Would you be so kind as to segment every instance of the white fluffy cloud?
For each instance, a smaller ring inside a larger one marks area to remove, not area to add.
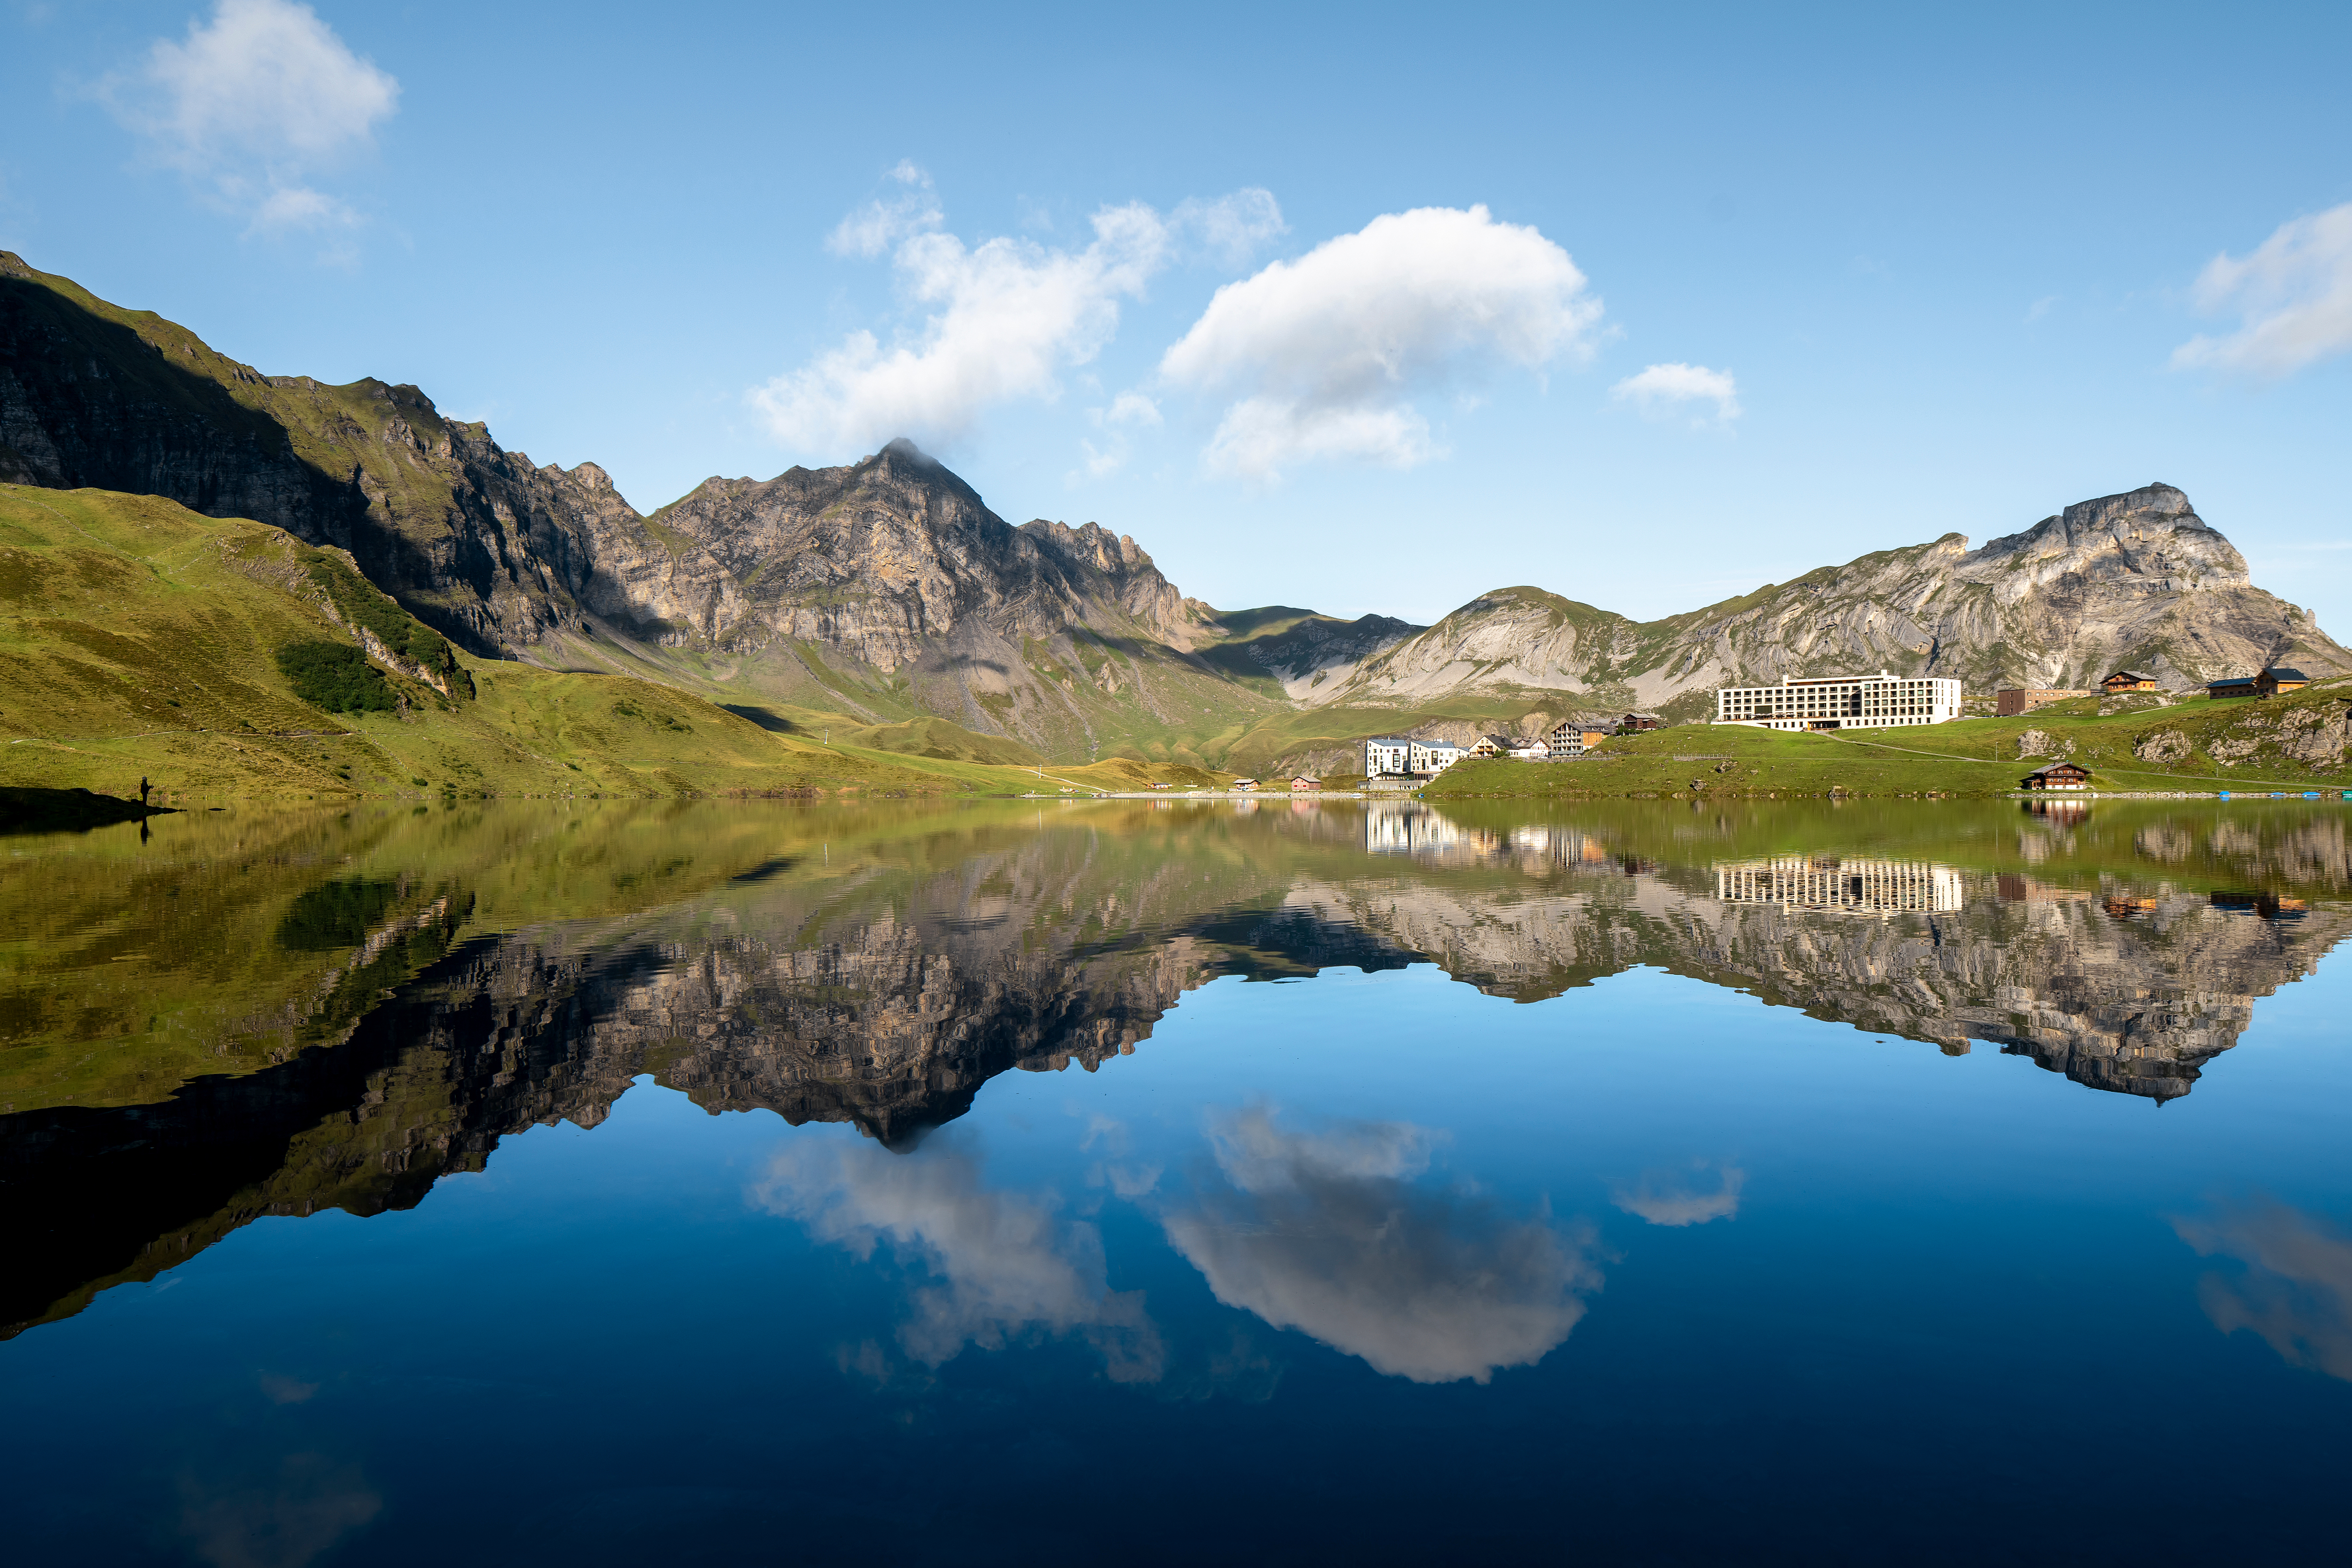
[[[891,175],[908,190],[852,213],[827,238],[838,254],[873,257],[888,251],[905,295],[928,310],[919,328],[887,348],[872,331],[857,330],[803,366],[752,390],[751,400],[778,440],[787,446],[838,459],[898,435],[945,444],[966,433],[987,407],[1010,400],[1057,396],[1060,371],[1092,361],[1117,330],[1121,299],[1140,294],[1150,278],[1188,246],[1229,254],[1280,231],[1281,216],[1270,193],[1250,189],[1213,201],[1189,200],[1167,215],[1140,202],[1101,210],[1092,218],[1093,242],[1081,250],[1053,248],[1018,237],[995,237],[972,247],[947,232],[927,175],[904,162]]]
[[[284,0],[218,0],[209,21],[191,21],[184,41],[157,40],[138,70],[107,78],[99,94],[119,119],[140,133],[160,160],[207,183],[221,201],[250,216],[257,229],[347,228],[358,221],[348,204],[310,183],[320,173],[372,141],[376,128],[396,110],[400,86],[393,77],[356,55],[309,6]]]
[[[2200,274],[2194,291],[2199,308],[2213,314],[2234,308],[2242,314],[2239,330],[2219,338],[2200,336],[2179,347],[2172,359],[2176,366],[2206,366],[2260,374],[2285,375],[2331,355],[2352,351],[2352,203],[2285,223],[2245,258],[2219,255]]]
[[[1277,1328],[1297,1328],[1382,1372],[1418,1382],[1488,1381],[1498,1367],[1533,1364],[1566,1338],[1584,1311],[1581,1296],[1601,1286],[1582,1234],[1564,1234],[1538,1217],[1516,1220],[1476,1194],[1412,1183],[1428,1165],[1430,1136],[1402,1123],[1359,1124],[1319,1136],[1283,1131],[1261,1110],[1227,1116],[1212,1132],[1221,1182],[1162,1218],[1171,1240],[1204,1275],[1219,1301],[1250,1311]]]
[[[1297,260],[1275,262],[1247,279],[1223,287],[1186,335],[1163,354],[1160,373],[1173,386],[1234,396],[1203,455],[1212,471],[1268,480],[1299,461],[1353,458],[1405,468],[1439,455],[1428,423],[1413,400],[1499,362],[1537,370],[1559,356],[1589,353],[1589,333],[1603,310],[1568,254],[1532,227],[1496,222],[1484,205],[1465,210],[1426,208],[1378,217],[1358,233],[1334,237]]]
[[[1717,422],[1727,423],[1740,414],[1735,379],[1731,372],[1712,370],[1703,366],[1675,362],[1652,365],[1615,384],[1611,392],[1613,400],[1629,401],[1646,413],[1666,412],[1685,403],[1713,402]]]
[[[1046,1202],[982,1186],[978,1161],[946,1139],[935,1137],[912,1155],[894,1155],[870,1144],[799,1140],[784,1146],[751,1196],[761,1207],[804,1222],[812,1234],[865,1257],[885,1240],[907,1261],[919,1263],[929,1279],[911,1291],[911,1313],[898,1333],[901,1345],[914,1360],[936,1367],[970,1344],[992,1350],[1024,1334],[1076,1334],[1096,1347],[1114,1381],[1150,1382],[1160,1377],[1165,1360],[1161,1337],[1146,1313],[1141,1293],[1109,1291],[1100,1234],[1092,1225],[1060,1219]]]

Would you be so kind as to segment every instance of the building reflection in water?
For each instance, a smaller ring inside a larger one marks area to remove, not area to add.
[[[1725,903],[1778,904],[1814,911],[1887,915],[1901,913],[1955,913],[1965,902],[1961,875],[1956,868],[1927,862],[1870,858],[1794,855],[1717,863],[1717,897]]]
[[[1363,815],[1363,847],[1369,854],[1406,855],[1429,862],[1491,863],[1512,862],[1531,873],[1554,867],[1605,866],[1622,861],[1598,838],[1580,831],[1549,824],[1527,824],[1505,831],[1460,824],[1434,809],[1416,801],[1376,801],[1367,804]],[[1648,864],[1622,862],[1629,875]]]

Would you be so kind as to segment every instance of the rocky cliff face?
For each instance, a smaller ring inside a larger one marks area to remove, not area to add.
[[[1143,735],[1194,733],[1280,706],[1273,694],[1252,691],[1199,654],[1226,635],[1213,610],[1181,596],[1130,537],[1041,519],[1013,528],[959,477],[902,441],[857,464],[819,470],[794,468],[769,481],[711,479],[652,517],[643,532],[660,542],[661,559],[635,555],[635,532],[624,526],[596,557],[605,568],[587,600],[605,632],[718,655],[740,685],[887,723],[930,713],[1064,757],[1118,748]]]
[[[2085,687],[2117,667],[2145,669],[2173,691],[2282,663],[2318,674],[2352,672],[2352,654],[2324,633],[2308,612],[2251,585],[2242,556],[2170,486],[2155,486],[2085,502],[1974,550],[1961,535],[1871,555],[1700,611],[1643,624],[1528,588],[1497,590],[1358,667],[1325,689],[1323,701],[1422,703],[1467,689],[1553,688],[1597,704],[1623,703],[1696,715],[1719,685],[1770,683],[1787,674],[1874,672],[1957,676],[1972,694],[2004,686]]]

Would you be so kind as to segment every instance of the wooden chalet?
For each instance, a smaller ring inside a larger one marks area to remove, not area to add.
[[[1616,727],[1618,734],[1632,734],[1659,729],[1664,726],[1664,718],[1654,713],[1629,712],[1619,719]]]
[[[2267,698],[2302,688],[2310,679],[2299,669],[2274,665],[2251,676],[2235,677],[2207,683],[2208,696],[2214,699],[2252,697]]]
[[[1255,791],[1258,787],[1258,781],[1252,778],[1236,778],[1230,782],[1227,788],[1234,791]]]
[[[2153,676],[2137,672],[2124,670],[2110,674],[2100,684],[2100,689],[2105,695],[2112,695],[2126,692],[2158,690],[2158,684]]]
[[[2031,791],[2064,790],[2079,790],[2090,788],[2091,771],[2074,762],[2059,762],[2028,775],[2021,779],[2020,788]]]
[[[1294,791],[1306,791],[1319,790],[1322,787],[1322,782],[1318,777],[1303,775],[1292,777],[1289,782],[1289,788]]]

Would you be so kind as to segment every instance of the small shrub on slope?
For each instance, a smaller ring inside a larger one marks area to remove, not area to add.
[[[394,696],[386,680],[358,647],[326,642],[304,642],[285,645],[277,652],[277,663],[299,700],[327,712],[389,711],[396,706]]]

